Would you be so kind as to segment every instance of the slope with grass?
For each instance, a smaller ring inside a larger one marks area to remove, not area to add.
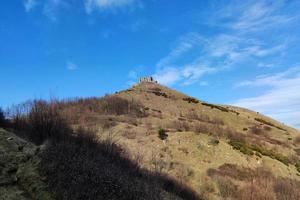
[[[40,145],[49,139],[53,142],[41,154],[43,174],[51,191],[62,200],[66,197],[74,199],[86,198],[93,191],[100,197],[115,199],[124,194],[131,194],[145,196],[149,195],[147,188],[151,188],[153,183],[158,187],[153,199],[169,198],[196,199],[194,198],[216,199],[299,199],[300,169],[300,132],[296,130],[259,113],[234,106],[213,104],[196,99],[156,83],[140,83],[127,90],[121,91],[109,96],[67,100],[44,103],[35,102],[29,109],[20,109],[31,111],[21,115],[16,111],[12,118],[12,122],[18,132],[26,130],[27,136]],[[112,181],[125,190],[110,188],[108,194],[115,190],[115,196],[104,196],[98,189],[97,185],[105,184],[94,177],[101,177],[106,168],[114,169],[119,176],[126,178],[119,179],[114,176],[109,176],[108,182]],[[71,173],[75,179],[61,175],[52,176],[55,170],[59,166]],[[112,142],[119,153],[114,154],[106,149],[107,141]],[[140,187],[139,191],[132,191],[126,181],[137,182]],[[83,192],[77,193],[76,186],[91,184]],[[99,170],[94,170],[100,160],[106,160],[104,165]],[[42,108],[49,117],[55,120],[48,120],[37,108]],[[72,134],[66,142],[61,136],[67,132]],[[94,133],[91,144],[89,137],[81,136],[90,132]],[[63,184],[65,182],[75,183],[70,187]],[[118,155],[116,159],[111,159],[111,155]],[[88,183],[86,177],[91,178],[92,182]],[[129,173],[137,175],[131,179]],[[49,123],[56,126],[49,128]],[[75,168],[68,166],[70,162]],[[54,184],[62,181],[62,185]],[[66,151],[67,155],[59,154]],[[111,163],[118,163],[111,167]],[[87,162],[87,165],[79,164]],[[44,158],[53,158],[48,160]],[[165,197],[170,195],[174,197]]]
[[[211,169],[217,169],[226,164],[253,170],[260,168],[268,168],[274,177],[283,178],[290,180],[300,180],[299,172],[296,167],[299,160],[299,131],[285,125],[259,113],[245,109],[227,105],[216,105],[201,101],[155,83],[141,83],[127,90],[119,92],[106,98],[120,98],[137,104],[140,115],[137,115],[137,110],[132,110],[135,105],[126,107],[126,112],[117,114],[111,113],[102,114],[92,109],[86,112],[81,109],[81,121],[73,124],[75,128],[77,124],[86,125],[90,128],[99,131],[99,135],[110,135],[125,149],[129,152],[133,159],[138,160],[140,166],[150,170],[156,170],[170,175],[183,182],[187,183],[200,193],[207,195],[209,199],[220,198],[221,194],[215,177],[208,176],[207,172]],[[165,135],[161,138],[160,131],[164,129]],[[239,187],[244,185],[238,182]],[[208,184],[211,188],[207,189]]]

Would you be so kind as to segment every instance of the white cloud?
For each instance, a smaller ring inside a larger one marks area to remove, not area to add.
[[[200,64],[192,65],[185,66],[182,71],[182,75],[185,81],[181,84],[184,85],[186,85],[185,86],[193,84],[199,81],[201,77],[202,77],[207,74],[214,73],[218,71],[216,68],[209,67],[201,65],[201,62]],[[204,86],[203,83],[202,86]]]
[[[132,5],[134,3],[139,2],[135,0],[85,0],[85,8],[87,13],[89,14],[91,13],[95,10],[108,10],[125,7]]]
[[[190,33],[180,38],[180,39],[167,56],[160,59],[156,66],[157,68],[155,76],[159,78],[161,82],[167,85],[171,85],[180,82],[180,84],[186,86],[199,82],[201,78],[205,75],[214,73],[229,69],[252,58],[261,58],[283,53],[287,45],[281,44],[269,47],[257,40],[252,38],[243,38],[242,36],[238,36],[226,34],[220,34],[210,38],[206,38],[197,33]],[[185,60],[185,64],[177,64],[177,61],[183,58]],[[190,54],[196,55],[189,59]]]
[[[221,32],[216,32],[212,35],[208,36],[204,36],[199,32],[192,32],[182,35],[174,42],[168,54],[160,59],[156,64],[156,69],[153,76],[161,83],[167,85],[179,84],[185,86],[193,84],[206,85],[202,80],[204,76],[211,74],[234,69],[241,66],[250,67],[250,62],[253,67],[262,67],[269,68],[275,65],[268,62],[271,57],[273,62],[282,58],[289,47],[288,37],[281,37],[270,42],[266,40],[265,36],[271,32],[276,25],[288,24],[294,20],[288,14],[284,15],[278,11],[286,4],[283,1],[271,3],[267,0],[260,1],[248,1],[245,3],[233,3],[221,10],[214,10],[217,15],[214,19],[214,26],[218,26],[227,29]],[[247,81],[238,86],[250,84]],[[266,33],[260,31],[265,29]]]
[[[36,7],[39,6],[39,7],[44,15],[48,17],[50,20],[55,21],[58,19],[58,15],[62,12],[62,8],[63,9],[69,8],[70,4],[65,0],[26,0],[25,2],[24,0],[24,5],[26,12],[29,12]]]
[[[202,45],[204,42],[203,37],[201,37],[201,35],[197,33],[190,33],[180,38],[176,45],[170,52],[167,56],[161,59],[157,64],[158,67],[164,67],[170,63],[171,62],[175,60],[179,57],[193,49],[197,46]]]
[[[153,75],[154,79],[158,81],[160,84],[167,85],[171,85],[178,81],[182,79],[180,72],[177,68],[171,67],[167,68],[163,68],[165,69],[159,71],[155,74]]]
[[[256,87],[267,86],[270,88],[263,94],[255,97],[245,98],[239,100],[234,103],[234,105],[244,107],[258,111],[268,115],[286,123],[296,127],[300,122],[300,67],[294,67],[280,73],[273,75],[266,75],[259,77],[254,80],[250,81],[246,81],[239,86],[249,86]]]
[[[26,12],[30,12],[37,4],[36,0],[25,0],[24,3],[24,5]]]
[[[284,25],[289,23],[297,18],[294,16],[292,17],[287,14],[280,13],[281,8],[285,6],[286,1],[282,0],[274,1],[265,0],[257,1],[249,1],[239,2],[233,1],[224,8],[219,11],[217,16],[215,20],[217,21],[221,21],[225,19],[230,22],[225,23],[225,27],[226,26],[233,29],[237,31],[246,32],[259,31],[263,31],[270,28],[278,28]],[[219,23],[214,22],[214,23],[219,25]],[[221,23],[222,27],[224,24]]]
[[[68,70],[77,70],[78,68],[78,66],[72,62],[67,62],[66,67]]]
[[[205,81],[202,81],[198,84],[201,86],[207,86],[209,83]]]
[[[244,81],[240,83],[236,84],[236,87],[240,87],[249,86],[253,87],[262,86],[271,86],[275,87],[275,86],[279,87],[284,85],[285,84],[289,83],[289,79],[285,79],[288,77],[293,76],[297,74],[300,74],[300,67],[292,67],[287,70],[283,72],[278,73],[273,75],[261,75],[255,78],[257,79],[253,80],[250,80]]]
[[[163,69],[156,72],[153,76],[158,82],[164,85],[172,85],[176,83],[179,83],[184,86],[190,85],[198,82],[203,86],[205,85],[204,81],[200,82],[199,81],[204,75],[216,72],[217,70],[216,68],[208,67],[197,63],[192,65],[187,65],[180,68],[176,67],[169,67],[163,68]]]
[[[260,62],[256,65],[261,68],[272,68],[276,65],[270,63],[266,63]]]

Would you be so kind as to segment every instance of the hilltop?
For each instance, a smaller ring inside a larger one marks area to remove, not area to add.
[[[196,193],[204,199],[299,199],[300,173],[300,135],[299,131],[261,114],[250,110],[233,106],[212,104],[191,97],[154,82],[142,82],[129,89],[101,98],[92,98],[57,101],[49,103],[53,108],[58,109],[59,115],[67,121],[75,135],[83,129],[93,132],[99,143],[109,140],[125,152],[127,158],[132,161],[142,170],[163,175],[175,180]],[[39,148],[41,144],[47,147],[46,141],[54,136],[49,136],[47,131],[47,135],[37,139],[35,135],[32,140]],[[59,190],[50,184],[49,190],[61,194]],[[48,178],[42,184],[49,182],[50,176],[44,175]],[[165,193],[171,193],[166,188]],[[56,177],[58,182],[60,177]],[[185,199],[183,195],[179,197]]]

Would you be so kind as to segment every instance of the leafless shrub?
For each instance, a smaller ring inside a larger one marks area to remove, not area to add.
[[[250,128],[250,133],[257,135],[265,135],[265,132],[260,128],[256,126]]]
[[[122,136],[127,138],[128,139],[136,139],[136,132],[135,132],[132,130],[124,130],[122,134]]]
[[[13,124],[13,128],[20,134],[25,137],[29,139],[36,144],[40,144],[46,140],[51,138],[53,140],[59,140],[63,138],[65,134],[69,129],[66,119],[62,118],[56,102],[54,101],[48,102],[41,100],[33,100],[35,101],[26,102],[25,104],[21,104],[16,106],[11,109],[11,120]]]
[[[99,122],[103,129],[109,129],[115,126],[117,123],[109,118],[105,118],[99,121]]]
[[[203,182],[200,188],[201,193],[205,200],[206,199],[211,199],[211,196],[209,196],[213,193],[215,193],[216,189],[214,184],[210,181],[207,180],[203,181]]]
[[[268,126],[265,126],[263,127],[265,131],[271,131],[272,129],[272,128]]]
[[[199,123],[195,123],[193,129],[194,132],[199,133],[209,133],[210,131],[210,130],[207,124],[198,122]]]
[[[278,199],[283,200],[296,200],[300,199],[300,183],[296,181],[285,178],[279,178],[274,184],[274,190]]]
[[[236,193],[237,187],[229,178],[225,177],[217,177],[217,179],[216,179],[220,194],[224,199],[227,199],[231,197],[235,197]]]
[[[231,198],[255,200],[266,200],[264,199],[270,200],[281,199],[290,199],[294,200],[299,199],[299,194],[300,182],[298,181],[285,178],[277,178],[272,174],[268,168],[264,167],[259,167],[255,169],[246,168],[231,164],[225,164],[216,169],[208,169],[207,174],[211,177],[216,178],[225,177],[244,182],[237,188],[237,196],[228,196],[225,198],[231,197]]]
[[[187,155],[189,152],[187,148],[183,147],[180,147],[177,149]]]
[[[149,121],[148,120],[145,124],[145,126],[148,132],[149,131],[153,129],[152,123]]]
[[[97,115],[101,114],[114,115],[127,115],[135,117],[143,117],[147,116],[146,110],[138,101],[132,100],[131,101],[114,95],[115,96],[107,96],[100,98],[94,97],[88,98],[82,99],[84,98],[78,98],[66,100],[59,101],[58,104],[59,108],[62,112],[66,118],[71,119],[75,124],[80,118],[84,119],[89,116]]]
[[[187,131],[191,130],[191,126],[188,122],[184,121],[175,120],[173,121],[169,124],[168,123],[168,128],[174,129],[180,132],[183,131]]]
[[[271,191],[266,191],[266,188],[263,188],[253,183],[252,184],[248,184],[240,189],[236,194],[237,194],[237,199],[250,200],[276,200],[276,197],[271,189]]]
[[[186,115],[187,119],[194,120],[198,121],[212,124],[217,125],[224,125],[224,124],[223,120],[216,118],[211,118],[207,115],[203,114],[197,114],[197,112],[193,111],[190,112]]]
[[[0,127],[6,127],[8,125],[8,121],[6,119],[5,114],[1,107],[0,108]]]
[[[298,136],[294,138],[294,143],[295,145],[299,145],[300,143],[300,136]]]

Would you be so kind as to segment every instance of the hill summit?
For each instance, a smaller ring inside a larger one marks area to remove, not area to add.
[[[189,188],[203,199],[299,199],[300,177],[300,135],[299,131],[257,112],[235,106],[214,104],[199,100],[159,84],[151,77],[140,78],[141,82],[128,89],[104,97],[82,98],[44,103],[51,107],[50,114],[54,110],[68,123],[72,131],[71,135],[75,135],[83,129],[93,132],[100,143],[108,140],[121,149],[126,158],[133,160],[141,171],[145,170],[149,173],[164,175]],[[33,141],[38,145],[43,145],[57,133],[47,133]],[[176,189],[178,197],[184,199],[194,199],[188,197],[189,192],[181,193]],[[24,117],[29,117],[26,123],[35,116],[33,111],[34,105]],[[69,196],[54,185],[54,191],[61,195]],[[55,150],[55,154],[50,154],[55,158],[60,159],[60,152]],[[48,179],[54,179],[54,175],[48,172]],[[57,176],[54,182],[60,182],[61,176]],[[55,141],[62,140],[59,136],[55,136]],[[64,166],[65,162],[61,159],[59,165]],[[54,161],[47,160],[48,165]],[[161,187],[168,188],[163,183]],[[62,152],[69,152],[65,148]],[[56,149],[63,148],[58,145]],[[104,153],[108,151],[101,148]],[[89,161],[90,166],[95,166]],[[171,192],[169,187],[166,192]],[[130,169],[127,167],[119,169]],[[95,181],[95,189],[97,185]]]

